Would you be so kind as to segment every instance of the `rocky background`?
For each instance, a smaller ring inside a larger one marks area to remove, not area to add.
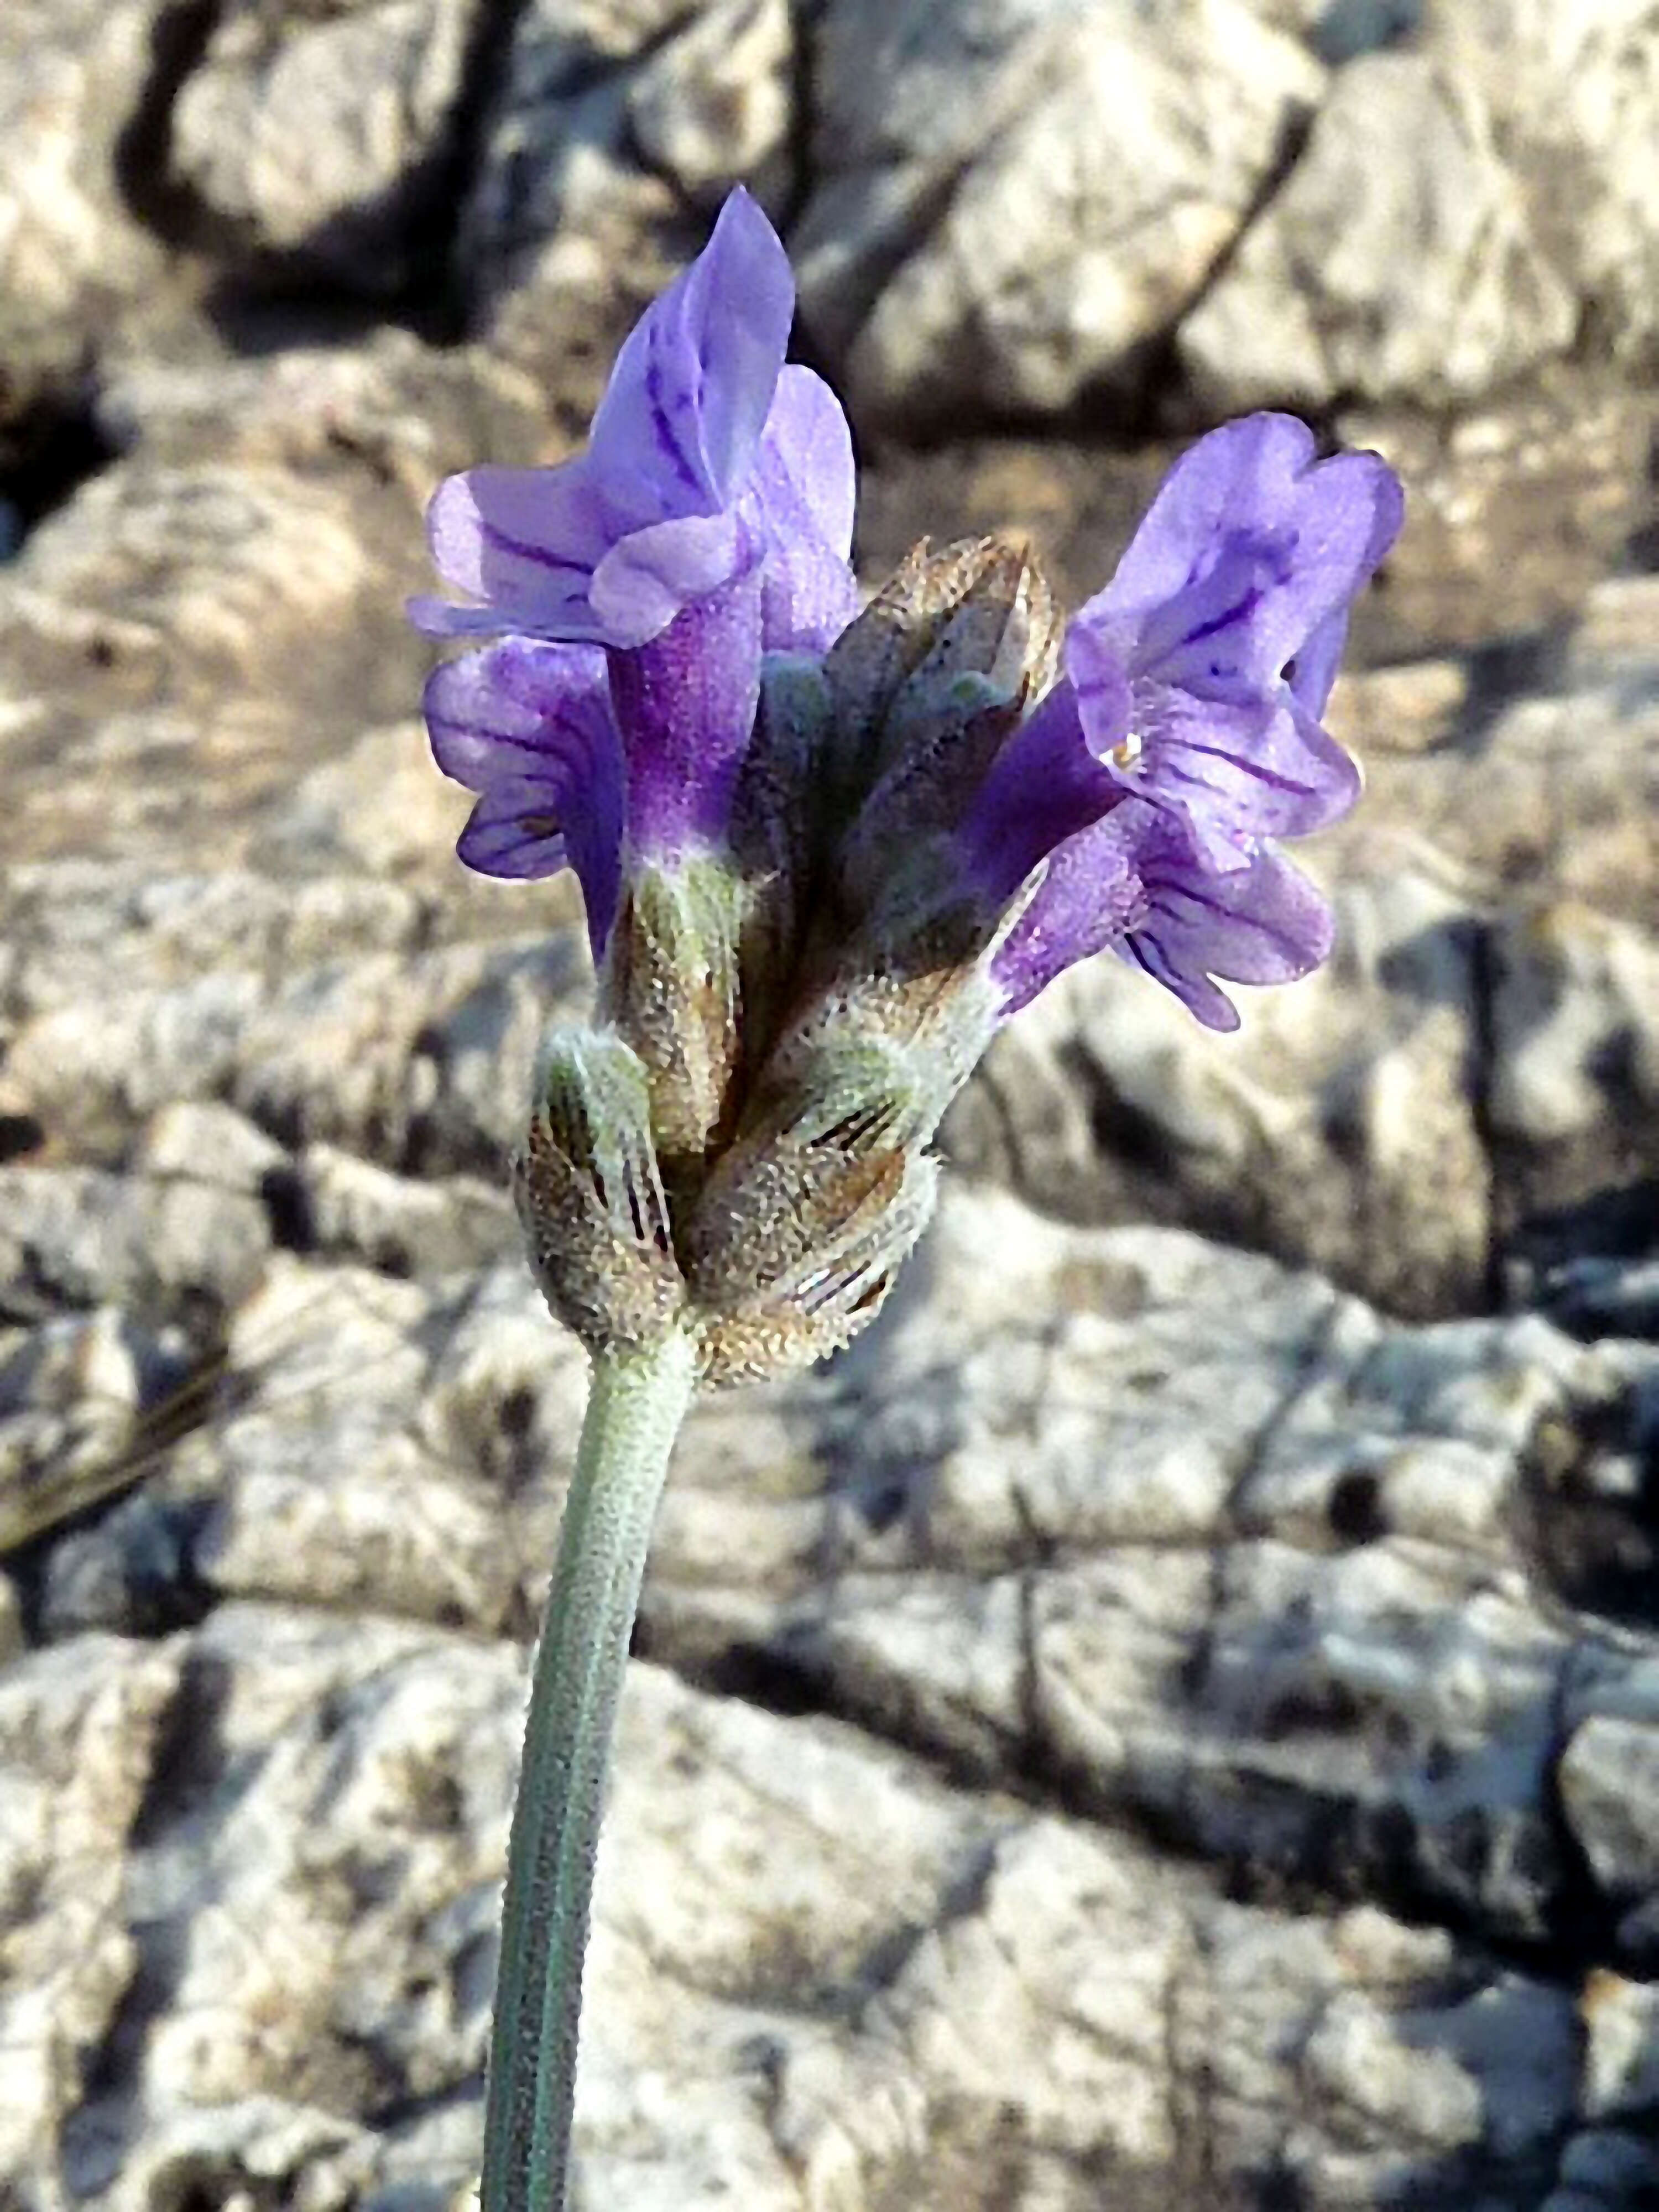
[[[1336,962],[1220,1040],[1108,963],[1072,975],[1008,1032],[953,1120],[944,1218],[879,1328],[827,1371],[696,1413],[664,1510],[629,1692],[599,1909],[579,2124],[586,2212],[1652,2212],[1659,2174],[1659,9],[1639,0],[4,0],[0,70],[0,2203],[9,2212],[433,2212],[468,2201],[525,1663],[585,1388],[519,1264],[500,1172],[538,1025],[587,988],[568,890],[470,882],[449,851],[466,803],[432,770],[413,712],[426,659],[399,607],[427,579],[418,518],[438,475],[477,458],[556,458],[580,432],[617,338],[742,177],[781,222],[801,272],[800,348],[848,394],[866,464],[860,553],[872,581],[918,533],[1027,528],[1075,596],[1100,582],[1172,449],[1227,411],[1275,402],[1389,455],[1410,486],[1409,530],[1364,612],[1334,717],[1370,772],[1360,816],[1316,850],[1344,921]]]

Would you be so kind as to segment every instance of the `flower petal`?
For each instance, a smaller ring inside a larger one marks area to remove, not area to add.
[[[1145,852],[1139,868],[1146,902],[1145,918],[1113,948],[1173,992],[1205,1025],[1226,1031],[1238,1027],[1238,1012],[1212,977],[1248,984],[1278,984],[1304,976],[1328,957],[1334,927],[1330,908],[1319,890],[1283,856],[1267,848],[1256,853],[1247,868],[1217,876],[1202,869],[1191,852],[1169,842]]]
[[[514,775],[487,787],[477,801],[458,842],[458,857],[475,872],[510,879],[527,879],[554,874],[568,864],[569,855],[558,817],[561,793],[544,778]]]
[[[856,483],[849,428],[839,404],[827,385],[811,370],[791,363],[782,369],[755,466],[753,485],[765,549],[765,641],[769,650],[826,649],[858,611],[860,595],[849,562]]]
[[[622,757],[611,710],[605,656],[596,647],[510,638],[440,665],[427,679],[422,703],[435,758],[443,772],[477,792],[504,774],[526,773],[545,767],[545,756],[558,756],[601,773],[607,757]]]
[[[606,553],[594,571],[590,591],[591,605],[600,633],[613,647],[638,647],[660,636],[682,611],[714,594],[755,566],[762,552],[736,511],[666,520],[629,534]]]
[[[448,584],[487,602],[495,630],[581,639],[602,634],[587,599],[593,569],[619,532],[594,479],[590,457],[582,455],[556,468],[544,469],[483,465],[444,480],[428,506],[426,528],[435,566]]]
[[[1129,928],[1142,911],[1142,891],[1135,858],[1152,808],[1139,801],[1125,800],[1091,826],[1063,841],[1051,854],[1042,883],[992,960],[991,975],[1002,992],[1004,1018],[1027,1005],[1070,966],[1099,951]]]
[[[1292,416],[1263,413],[1224,426],[1197,442],[1171,471],[1109,585],[1078,616],[1138,672],[1155,671],[1170,682],[1237,678],[1259,684],[1274,678],[1333,612],[1346,605],[1373,571],[1399,530],[1404,507],[1397,480],[1377,455],[1350,453],[1317,462],[1312,432]]]
[[[1001,748],[958,835],[963,865],[980,896],[992,905],[1005,902],[1045,859],[1115,806],[1128,803],[1118,785],[1093,756],[1079,720],[1078,695],[1068,682],[1053,690]]]
[[[1288,686],[1278,684],[1270,696],[1204,697],[1146,680],[1133,687],[1133,753],[1109,762],[1127,790],[1183,814],[1204,864],[1218,871],[1244,866],[1263,838],[1305,836],[1342,817],[1358,796],[1361,778],[1355,763],[1299,704]]]
[[[732,506],[750,471],[781,368],[793,313],[794,285],[786,252],[758,204],[740,186],[728,195],[706,248],[649,307],[624,343],[591,428],[592,460],[609,489],[653,487],[662,502],[653,521]]]
[[[1227,423],[1200,439],[1176,461],[1157,494],[1107,586],[1080,611],[1086,617],[1097,607],[1103,617],[1139,617],[1177,599],[1210,564],[1225,538],[1239,532],[1273,531],[1281,525],[1289,493],[1298,475],[1313,463],[1316,449],[1312,432],[1298,419],[1284,414],[1260,413]]]
[[[993,961],[993,974],[1003,990],[1005,1018],[1025,1004],[1075,962],[1109,947],[1175,994],[1205,1025],[1225,1030],[1238,1026],[1237,1011],[1212,978],[1261,984],[1293,980],[1318,964],[1330,951],[1333,918],[1320,892],[1279,854],[1261,849],[1246,867],[1219,875],[1206,869],[1179,819],[1143,801],[1131,799],[1057,849],[1038,890]]]
[[[581,884],[595,958],[602,952],[615,911],[619,887],[626,768],[610,702],[605,656],[595,648],[509,639],[441,665],[427,682],[425,708],[434,756],[444,771],[481,794],[457,848],[463,863],[482,873],[514,877],[542,876],[570,864]]]
[[[1350,609],[1346,600],[1317,624],[1295,652],[1293,667],[1287,672],[1291,688],[1301,705],[1315,717],[1322,712],[1330,695],[1346,643]],[[1363,562],[1363,576],[1369,577],[1381,563],[1399,532],[1404,516],[1404,494],[1399,482],[1374,455],[1355,455],[1348,458],[1371,463],[1376,477],[1371,489],[1374,511],[1372,538]]]

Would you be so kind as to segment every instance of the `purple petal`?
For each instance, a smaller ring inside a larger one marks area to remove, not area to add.
[[[590,457],[584,455],[552,470],[483,465],[443,481],[428,507],[427,530],[434,563],[447,584],[487,603],[494,629],[582,639],[602,634],[587,601],[592,571],[619,532],[594,479]],[[469,619],[453,627],[470,627],[474,610],[456,611]]]
[[[1291,416],[1259,414],[1201,439],[1170,474],[1109,586],[1083,608],[1066,633],[1066,662],[1091,748],[1129,792],[1182,814],[1206,864],[1218,870],[1246,868],[1262,839],[1304,835],[1340,817],[1358,793],[1358,771],[1316,721],[1334,677],[1351,600],[1394,540],[1404,509],[1397,480],[1376,455],[1346,454],[1316,463],[1312,433]]]
[[[823,380],[807,368],[788,364],[781,373],[755,467],[753,486],[765,547],[765,642],[769,649],[826,649],[858,611],[859,592],[849,563],[856,482],[849,429],[839,403]]]
[[[1005,994],[1005,1014],[1018,1011],[1067,967],[1108,947],[1173,992],[1207,1026],[1227,1030],[1237,1026],[1238,1014],[1212,978],[1249,983],[1284,982],[1306,974],[1328,954],[1332,918],[1322,894],[1277,853],[1259,850],[1246,866],[1221,876],[1205,868],[1179,820],[1141,801],[1128,801],[1057,850],[1037,892],[995,957],[992,970]]]
[[[1300,704],[1314,717],[1322,713],[1330,696],[1346,643],[1350,609],[1346,602],[1317,623],[1295,653],[1293,667],[1287,672],[1291,689]],[[1375,468],[1373,533],[1362,568],[1365,577],[1375,572],[1397,536],[1404,518],[1404,493],[1397,480],[1375,456],[1350,457],[1371,462]]]
[[[1352,453],[1316,462],[1313,434],[1291,416],[1262,413],[1222,427],[1192,447],[1167,478],[1109,585],[1078,616],[1137,672],[1157,672],[1170,682],[1239,678],[1259,684],[1273,678],[1331,614],[1346,605],[1379,562],[1399,529],[1404,506],[1397,482],[1378,456]]]
[[[1147,854],[1140,867],[1146,915],[1113,949],[1173,991],[1206,1026],[1229,1031],[1239,1026],[1238,1012],[1212,977],[1250,984],[1283,983],[1304,976],[1328,956],[1334,927],[1329,907],[1317,889],[1280,854],[1266,848],[1255,855],[1249,867],[1220,876],[1205,872],[1189,853],[1167,848]]]
[[[688,605],[661,635],[640,649],[610,655],[611,699],[627,760],[629,844],[634,853],[666,860],[717,840],[726,829],[736,777],[752,738],[760,690],[763,588],[759,571],[752,569],[714,594]]]
[[[488,787],[478,798],[458,842],[458,856],[474,872],[496,878],[526,879],[553,874],[568,864],[569,856],[559,819],[560,792],[544,778],[515,775]]]
[[[1079,722],[1078,697],[1071,684],[1063,683],[1050,692],[1000,750],[958,835],[963,869],[980,896],[993,906],[1007,902],[1038,864],[1115,806],[1127,803],[1117,784],[1091,754]]]
[[[1142,802],[1125,801],[1091,826],[1066,840],[1052,853],[1042,882],[993,959],[991,974],[1002,992],[1004,1018],[1018,1012],[1069,967],[1097,952],[1128,929],[1143,911],[1142,890],[1135,860],[1151,809]]]
[[[457,848],[463,863],[482,873],[517,878],[547,874],[568,863],[581,884],[596,960],[608,934],[618,892],[626,769],[611,707],[605,655],[591,647],[511,639],[441,665],[428,680],[424,702],[434,755],[443,771],[481,794]]]
[[[592,952],[596,965],[602,957],[616,911],[621,877],[620,787],[616,790],[614,814],[600,808],[598,791],[576,793],[564,779],[547,775],[510,776],[487,787],[479,797],[458,842],[458,858],[477,872],[501,878],[522,879],[550,875],[567,864],[573,867],[582,889]]]
[[[492,606],[465,606],[424,594],[410,596],[405,601],[405,613],[411,625],[422,635],[438,639],[464,636],[501,635],[503,617]]]
[[[740,186],[728,196],[706,248],[646,313],[623,344],[591,429],[591,455],[608,489],[646,484],[657,489],[662,502],[653,520],[715,511],[733,503],[750,471],[781,367],[793,312],[794,283],[783,247],[757,204]]]
[[[1103,615],[1131,617],[1163,606],[1180,594],[1227,531],[1277,526],[1288,486],[1315,457],[1315,440],[1305,424],[1284,414],[1261,413],[1224,424],[1198,441],[1173,465],[1123,556],[1109,584],[1084,611],[1098,605]]]
[[[605,641],[617,647],[640,647],[659,636],[683,611],[715,593],[754,567],[762,553],[736,511],[672,520],[632,532],[605,555],[594,571],[590,592],[592,608]]]
[[[823,380],[805,366],[787,363],[781,370],[763,434],[760,459],[769,471],[769,481],[787,480],[799,515],[834,553],[845,561],[850,552],[855,507],[856,481],[850,428],[838,399]]]
[[[692,599],[719,590],[738,572],[744,555],[735,511],[753,472],[779,381],[793,307],[793,283],[783,248],[758,206],[740,188],[728,198],[706,249],[647,311],[621,349],[583,453],[554,469],[475,468],[441,483],[428,508],[428,529],[434,564],[448,584],[485,606],[451,608],[422,599],[410,607],[416,625],[439,636],[485,629],[631,647],[660,633]]]
[[[538,757],[556,755],[598,774],[610,756],[620,760],[620,748],[611,712],[606,656],[597,647],[510,638],[442,664],[428,678],[422,702],[435,757],[442,771],[477,792],[505,774],[527,773],[546,765]]]
[[[1217,871],[1243,866],[1262,838],[1307,835],[1342,817],[1358,798],[1361,781],[1356,763],[1299,705],[1287,685],[1276,684],[1270,697],[1206,698],[1146,679],[1133,686],[1131,744],[1108,762],[1127,791],[1183,813],[1204,863]]]

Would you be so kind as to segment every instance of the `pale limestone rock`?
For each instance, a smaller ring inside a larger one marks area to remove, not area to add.
[[[844,363],[849,388],[868,417],[937,424],[962,411],[1053,413],[1105,376],[1133,374],[1135,353],[1174,324],[1233,242],[1277,158],[1280,136],[1318,100],[1323,76],[1307,52],[1269,30],[1235,0],[1194,0],[1154,22],[1132,6],[1012,9],[993,18],[989,32],[952,15],[865,6],[836,8],[825,25],[819,149],[827,175],[805,212],[796,242],[805,319]]]
[[[170,152],[173,176],[193,197],[222,249],[228,241],[246,258],[283,257],[368,292],[396,291],[422,270],[426,234],[446,214],[436,195],[451,155],[455,110],[479,23],[476,0],[371,0],[321,12],[302,4],[275,9],[255,0],[240,0],[219,14],[202,59],[186,79],[173,110]]]
[[[1621,1904],[1650,1898],[1659,1878],[1659,1671],[1650,1668],[1625,1694],[1622,1686],[1595,1696],[1594,1704],[1606,1703],[1610,1710],[1589,1711],[1577,1725],[1561,1761],[1561,1784],[1565,1814],[1598,1877]]]
[[[149,69],[151,46],[168,10],[160,0],[11,0],[0,25],[0,424],[55,387],[71,384],[114,305],[128,302],[157,281],[163,256],[127,204],[116,169],[121,137],[139,112]]]
[[[672,177],[692,198],[717,206],[735,178],[741,178],[767,203],[779,198],[784,188],[787,141],[794,118],[795,27],[787,0],[720,0],[701,10],[684,33],[657,48],[630,81],[628,115],[640,152],[651,167]]]
[[[776,214],[790,186],[787,144],[794,125],[795,21],[781,0],[665,0],[613,10],[586,0],[535,0],[519,15],[482,126],[477,160],[460,216],[455,258],[457,280],[492,349],[535,371],[573,434],[596,404],[617,343],[652,296],[704,240],[708,222],[687,222],[686,204],[711,210],[733,183],[746,181]]]
[[[1612,1085],[1626,1091],[1632,1119],[1659,1111],[1659,947],[1641,932],[1581,907],[1560,906],[1514,921],[1497,939],[1498,979],[1494,999],[1494,1060],[1489,1109],[1500,1133],[1538,1146],[1595,1134],[1604,1143]]]
[[[1600,341],[1633,364],[1652,363],[1659,325],[1659,27],[1643,0],[1475,0],[1473,5],[1438,5],[1427,14],[1425,44],[1466,81],[1479,87],[1490,106],[1498,141],[1521,183],[1531,228]]]
[[[946,1125],[947,1141],[965,1163],[1009,1166],[1022,1187],[1047,1203],[1108,1218],[1131,1206],[1198,1216],[1245,1238],[1307,1257],[1410,1311],[1463,1300],[1485,1267],[1491,1232],[1489,1176],[1467,1073],[1469,1039],[1479,998],[1473,922],[1465,900],[1414,869],[1382,866],[1372,820],[1370,877],[1330,875],[1340,917],[1334,960],[1291,994],[1240,994],[1247,1011],[1243,1032],[1224,1037],[1203,1030],[1123,963],[1102,959],[1061,979],[999,1040],[986,1064],[981,1090],[961,1102]]]
[[[1482,92],[1423,54],[1376,54],[1356,60],[1337,76],[1288,179],[1253,224],[1229,266],[1180,328],[1180,356],[1206,407],[1223,414],[1275,404],[1319,409],[1339,398],[1412,398],[1438,408],[1468,400],[1566,348],[1577,326],[1573,295],[1533,234],[1518,181],[1503,162]]]
[[[62,2134],[81,2099],[75,2055],[97,2047],[112,2031],[140,1961],[123,1899],[124,1852],[149,1786],[179,1679],[179,1652],[94,1637],[71,1646],[14,1657],[0,1674],[0,1893],[7,1930],[0,1961],[0,2162],[37,2204],[53,2204]]]

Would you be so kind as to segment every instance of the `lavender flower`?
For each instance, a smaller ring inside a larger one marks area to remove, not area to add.
[[[582,454],[554,469],[481,466],[446,480],[431,501],[428,530],[435,564],[448,584],[483,603],[471,607],[421,599],[410,609],[417,625],[437,635],[498,632],[629,648],[656,639],[683,612],[763,568],[768,647],[826,645],[857,605],[846,565],[854,500],[851,443],[839,404],[818,377],[784,362],[795,293],[784,249],[757,204],[740,188],[728,198],[706,249],[647,312],[623,346]]]
[[[781,246],[757,205],[740,189],[728,198],[706,250],[649,309],[623,345],[583,453],[553,469],[479,467],[446,480],[431,501],[428,531],[439,572],[477,605],[416,599],[411,618],[433,635],[505,634],[507,642],[436,671],[424,702],[440,764],[481,795],[462,842],[462,858],[481,872],[512,877],[544,874],[571,860],[582,884],[597,957],[614,922],[624,843],[635,859],[678,860],[719,841],[755,720],[763,651],[824,648],[856,610],[848,562],[854,490],[850,439],[840,405],[818,377],[783,360],[793,306],[793,282]]]
[[[1317,721],[1334,680],[1352,602],[1398,534],[1403,505],[1398,481],[1376,455],[1352,453],[1316,463],[1312,434],[1295,418],[1266,413],[1225,426],[1198,442],[1171,472],[1107,587],[1082,608],[1066,633],[1066,678],[1000,754],[963,830],[963,864],[987,898],[1004,901],[1039,866],[1043,878],[992,963],[1011,1014],[1074,962],[1109,947],[1172,989],[1206,1026],[1233,1029],[1239,1017],[1212,979],[1279,983],[1305,975],[1328,954],[1333,924],[1323,899],[1270,844],[1328,824],[1350,807],[1360,789],[1358,769]]]
[[[913,556],[862,616],[854,618],[851,444],[838,404],[819,380],[783,361],[794,295],[786,257],[759,208],[734,192],[703,253],[647,313],[623,347],[583,454],[553,470],[475,469],[439,488],[429,521],[437,565],[476,605],[416,604],[416,619],[440,635],[501,634],[433,674],[425,702],[438,763],[480,795],[459,848],[468,866],[508,877],[574,868],[587,907],[607,1048],[555,1050],[542,1089],[561,1101],[520,1173],[520,1198],[532,1226],[548,1294],[595,1347],[659,1313],[660,1273],[628,1224],[650,1218],[702,1333],[704,1378],[726,1379],[817,1353],[862,1325],[925,1218],[933,1183],[925,1152],[945,1109],[998,1027],[1073,964],[1109,951],[1170,990],[1209,1027],[1237,1025],[1225,986],[1303,976],[1330,951],[1331,911],[1277,847],[1335,820],[1358,795],[1358,770],[1321,725],[1353,602],[1400,528],[1400,486],[1374,454],[1318,459],[1310,431],[1288,416],[1258,414],[1199,440],[1170,473],[1108,585],[1062,627],[1029,555],[994,541]],[[632,1100],[625,1152],[657,1200],[641,1209],[583,1199],[603,1121]],[[651,1294],[606,1316],[603,1282],[630,1273]],[[593,1249],[556,1279],[590,1219]]]
[[[1248,864],[1263,836],[1301,836],[1337,819],[1358,795],[1358,769],[1318,724],[1340,657],[1350,604],[1398,532],[1403,508],[1398,483],[1376,455],[1351,453],[1318,463],[1308,428],[1291,416],[1264,413],[1224,426],[1197,443],[1170,473],[1108,586],[1079,611],[1066,639],[1066,665],[1089,747],[1127,790],[1184,815],[1200,859],[1218,871]]]

